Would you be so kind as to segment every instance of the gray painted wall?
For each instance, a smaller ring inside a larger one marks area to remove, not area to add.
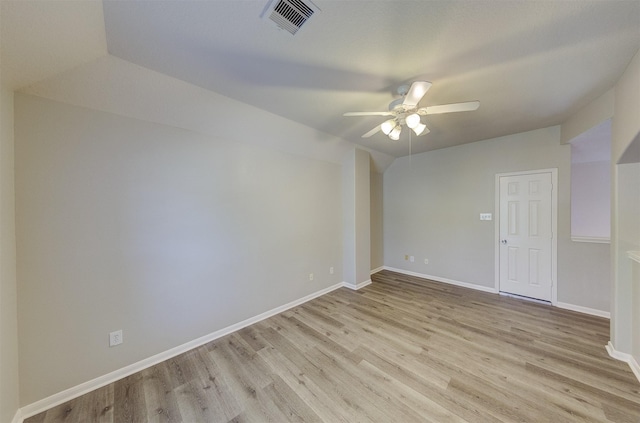
[[[372,172],[370,176],[370,188],[371,210],[370,214],[371,222],[371,269],[373,270],[384,266],[384,254],[383,231],[383,174]]]
[[[17,298],[16,267],[15,222],[14,191],[14,142],[13,119],[13,92],[2,87],[0,91],[0,341],[0,422],[10,422],[19,406],[18,390],[19,382],[18,365]]]
[[[343,162],[342,173],[343,231],[344,235],[343,252],[343,281],[353,288],[370,280],[371,260],[370,246],[371,242],[370,233],[371,229],[370,216],[371,205],[370,196],[370,153],[354,147],[346,156]]]
[[[570,146],[560,144],[560,127],[553,127],[420,154],[396,160],[384,174],[384,258],[387,266],[460,282],[491,288],[495,287],[494,256],[494,221],[479,221],[479,213],[490,212],[495,216],[495,174],[500,173],[549,168],[558,168],[558,301],[601,311],[608,311],[610,289],[607,245],[575,243],[570,240]],[[416,262],[405,261],[405,255],[413,255]],[[429,264],[424,264],[424,258],[429,259]]]
[[[18,250],[20,361],[20,403],[25,405],[287,303],[342,281],[342,245],[341,166],[201,135],[189,131],[77,107],[25,95],[15,95],[17,246]],[[118,329],[124,330],[124,344],[108,348],[108,333]]]
[[[598,161],[583,163],[572,163],[571,170],[571,218],[572,236],[610,238],[611,215],[610,211],[611,185],[611,161]]]
[[[640,140],[640,65],[640,51],[638,51],[617,83],[615,89],[614,117],[612,123],[612,218],[611,241],[613,292],[613,312],[611,318],[611,342],[618,351],[632,355],[640,364],[640,348],[634,348],[634,339],[640,338],[640,318],[634,320],[633,312],[640,308],[640,296],[634,296],[634,275],[631,261],[626,254],[628,250],[640,250],[640,200],[638,168],[640,157],[633,158],[625,157],[626,164],[616,164],[629,148],[633,149]]]

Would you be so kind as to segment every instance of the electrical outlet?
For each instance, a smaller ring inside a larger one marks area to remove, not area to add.
[[[312,281],[314,280],[314,275],[315,274],[311,273],[309,275],[309,280]]]
[[[427,265],[429,264],[429,259],[425,258],[424,260],[424,264]]]
[[[330,267],[329,272],[330,274],[334,274],[334,267]]]
[[[487,221],[491,221],[492,219],[492,213],[480,213],[480,220]]]
[[[118,331],[111,332],[109,335],[109,346],[111,347],[119,345],[123,343],[123,334],[122,330],[118,330]]]
[[[405,260],[408,260],[409,258],[408,254],[407,256],[406,254],[404,257]]]
[[[415,260],[414,256],[410,256],[410,262],[414,262]]]

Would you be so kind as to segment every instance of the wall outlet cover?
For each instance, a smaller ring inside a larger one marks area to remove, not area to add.
[[[480,213],[480,220],[489,221],[493,220],[492,219],[492,213]]]
[[[111,347],[116,346],[122,344],[123,340],[123,333],[122,329],[117,331],[111,332],[109,335],[109,346]]]

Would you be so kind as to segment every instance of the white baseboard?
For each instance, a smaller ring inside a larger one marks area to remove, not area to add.
[[[18,409],[11,423],[22,423],[25,417],[22,414],[22,413],[20,409]]]
[[[372,275],[382,270],[384,270],[384,266],[381,266],[377,268],[371,270],[370,274]]]
[[[191,341],[130,365],[63,391],[23,407],[17,411],[11,423],[22,423],[24,419],[28,418],[135,373],[234,332],[304,303],[342,287],[358,290],[372,283],[370,279],[354,285],[344,282],[336,284],[301,298],[258,315]],[[453,285],[469,288],[492,293],[497,293],[496,289],[487,287],[385,266],[372,270],[372,274],[384,269],[412,276],[419,277]],[[628,363],[640,382],[640,367],[632,356],[615,350],[610,342],[606,347],[611,357]],[[556,303],[560,307],[608,318],[610,313],[562,303]]]
[[[548,305],[551,303],[548,301],[532,298],[519,295],[500,291],[499,295],[513,298],[536,303]]]
[[[468,288],[491,293],[499,293],[496,289],[492,287],[488,287],[470,283],[458,281],[441,277],[423,274],[387,266],[383,266],[384,269],[412,276],[418,277],[435,281]]]
[[[371,279],[369,279],[369,280],[355,284],[356,285],[345,282],[343,282],[342,285],[343,286],[350,289],[354,290],[358,290],[372,283]]]
[[[491,293],[499,293],[499,291],[492,287],[488,287],[470,283],[452,280],[450,279],[414,272],[387,266],[383,266],[384,269],[412,276],[433,280],[439,282],[455,285]],[[579,312],[605,318],[610,318],[610,312],[590,308],[561,302],[557,302],[552,305],[565,309]]]
[[[80,384],[23,407],[17,411],[12,423],[22,423],[23,420],[97,389],[176,356],[263,320],[333,291],[344,286],[353,289],[358,289],[371,283],[371,279],[354,287],[343,282],[331,286],[258,315],[173,348],[89,381]]]
[[[640,366],[633,356],[629,354],[620,352],[616,350],[610,340],[605,347],[610,356],[613,358],[627,363],[640,383]]]
[[[604,317],[605,318],[610,319],[610,312],[599,310],[581,306],[560,302],[556,302],[554,305],[559,308],[565,309],[578,312],[600,317]]]

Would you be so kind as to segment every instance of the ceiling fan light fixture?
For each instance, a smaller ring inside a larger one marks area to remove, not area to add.
[[[405,122],[408,127],[412,129],[416,128],[417,126],[421,124],[420,120],[420,116],[416,113],[413,113],[405,117]]]
[[[412,128],[412,129],[417,136],[421,135],[425,130],[427,125],[420,123],[419,124]]]
[[[395,141],[399,140],[399,139],[401,132],[401,127],[398,125],[394,127],[388,135],[390,139],[394,140]]]
[[[382,123],[380,127],[382,132],[386,135],[389,135],[392,130],[396,127],[397,127],[397,123],[394,119],[390,119]]]
[[[388,111],[358,112],[352,112],[344,113],[344,116],[391,116],[392,118],[387,120],[381,124],[377,124],[374,128],[362,135],[362,138],[368,138],[381,131],[392,140],[399,140],[402,129],[405,125],[409,128],[418,136],[430,133],[429,128],[421,122],[421,116],[435,114],[472,111],[478,109],[480,104],[478,100],[459,103],[455,103],[423,107],[418,107],[418,104],[429,89],[432,83],[425,81],[415,81],[410,85],[403,85],[398,88],[398,93],[401,97],[394,100],[389,104]],[[298,0],[278,0],[281,1],[300,1]]]

